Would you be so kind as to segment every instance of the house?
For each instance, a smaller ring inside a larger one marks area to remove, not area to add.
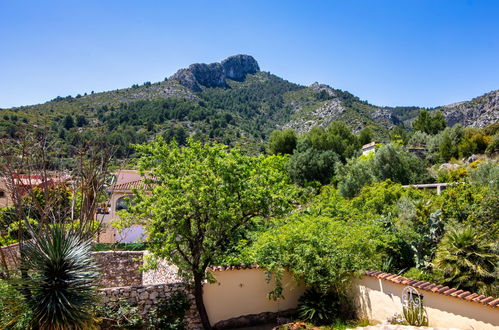
[[[375,146],[376,142],[373,142],[366,144],[362,146],[362,155],[365,155],[376,152],[375,151]]]
[[[53,185],[68,182],[70,178],[66,173],[51,173],[47,175],[29,174],[18,174],[14,173],[11,177],[0,177],[0,208],[13,206],[15,196],[24,196],[32,189],[36,187],[42,188]]]
[[[145,231],[142,225],[134,225],[125,229],[120,233],[117,229],[112,226],[112,222],[118,218],[118,211],[127,209],[130,203],[133,203],[133,189],[138,189],[142,187],[143,183],[142,178],[138,171],[130,170],[121,170],[115,173],[115,182],[107,190],[110,197],[108,202],[97,209],[96,220],[101,222],[104,229],[98,234],[98,241],[104,243],[113,243],[117,242],[128,243],[144,240]]]

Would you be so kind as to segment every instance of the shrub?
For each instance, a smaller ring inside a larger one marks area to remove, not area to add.
[[[107,304],[103,306],[94,307],[96,316],[101,319],[101,327],[108,329],[139,328],[143,325],[143,320],[138,308],[135,306],[131,306],[125,299],[121,299],[117,301]]]
[[[345,303],[346,299],[333,292],[327,292],[325,293],[311,289],[309,289],[299,298],[298,315],[301,320],[313,323],[315,325],[323,325],[330,324],[340,317],[345,317],[346,315],[341,311],[345,310]]]
[[[175,291],[170,297],[159,302],[156,307],[149,312],[148,324],[149,328],[153,329],[176,330],[183,330],[186,326],[184,319],[185,314],[190,307],[190,303],[186,294],[181,291]]]

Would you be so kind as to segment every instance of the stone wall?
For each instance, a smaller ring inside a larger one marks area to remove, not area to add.
[[[195,330],[202,329],[201,323],[197,311],[194,300],[194,296],[189,292],[184,283],[178,282],[179,283],[174,283],[158,285],[136,286],[117,287],[101,289],[100,292],[103,304],[108,304],[123,299],[127,300],[130,305],[139,307],[139,312],[144,316],[160,299],[166,299],[179,290],[186,293],[191,303],[191,305],[185,316],[185,321],[189,330]]]
[[[142,285],[142,273],[140,270],[143,264],[143,251],[104,251],[100,252],[93,252],[92,254],[100,266],[101,277],[100,275],[99,286],[104,287],[113,287],[136,286]]]
[[[17,266],[19,258],[19,245],[17,242],[16,244],[12,244],[7,246],[1,247],[0,248],[0,272],[4,270],[5,270],[5,266],[10,271],[11,271],[17,268]]]
[[[152,285],[159,284],[176,283],[182,281],[178,275],[178,267],[170,263],[165,260],[157,260],[157,268],[148,270],[143,273],[142,280],[142,285]],[[148,260],[147,255],[149,252],[145,250],[144,260],[144,264],[147,268],[148,264]]]

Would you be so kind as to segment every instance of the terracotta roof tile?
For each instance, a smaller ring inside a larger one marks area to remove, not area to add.
[[[439,290],[444,286],[440,285],[437,285],[437,286],[431,289],[431,291],[435,293],[439,291],[437,290]]]
[[[458,290],[455,288],[451,288],[443,292],[444,295],[449,295],[454,292]]]
[[[492,306],[493,307],[494,307],[498,305],[499,305],[499,298],[496,299],[488,303],[488,305]]]
[[[465,296],[465,300],[466,300],[470,301],[479,296],[478,294],[474,293],[471,294],[466,297]]]
[[[365,271],[365,275],[377,278],[399,284],[412,286],[421,290],[427,291],[452,297],[465,300],[466,301],[480,303],[495,308],[499,308],[499,298],[488,297],[460,289],[453,288],[424,281],[415,280],[410,278],[373,270]]]
[[[472,294],[470,293],[472,292],[466,291],[462,293],[458,295],[457,294],[458,298],[463,299]]]
[[[480,303],[484,304],[488,304],[490,302],[494,301],[494,297],[490,296],[486,298],[481,300]]]
[[[454,292],[450,295],[453,296],[455,296],[456,297],[465,291],[463,290],[458,290]]]

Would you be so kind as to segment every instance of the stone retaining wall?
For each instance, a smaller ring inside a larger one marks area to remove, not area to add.
[[[168,298],[175,292],[180,290],[186,293],[191,303],[190,309],[186,312],[185,321],[189,330],[198,330],[202,328],[199,316],[195,304],[193,295],[189,292],[184,283],[180,282],[174,283],[160,285],[134,286],[118,287],[101,289],[100,294],[102,297],[102,303],[107,304],[118,301],[121,299],[125,299],[130,305],[139,307],[139,312],[144,316],[159,300]]]
[[[13,270],[18,267],[17,266],[19,258],[19,245],[20,244],[17,243],[9,245],[8,246],[0,247],[0,271],[4,270],[5,266],[6,267],[10,270],[9,271]]]
[[[92,254],[100,266],[100,275],[99,286],[104,287],[113,287],[136,286],[142,285],[142,273],[140,269],[143,265],[143,251],[104,251],[100,252],[93,252]]]

